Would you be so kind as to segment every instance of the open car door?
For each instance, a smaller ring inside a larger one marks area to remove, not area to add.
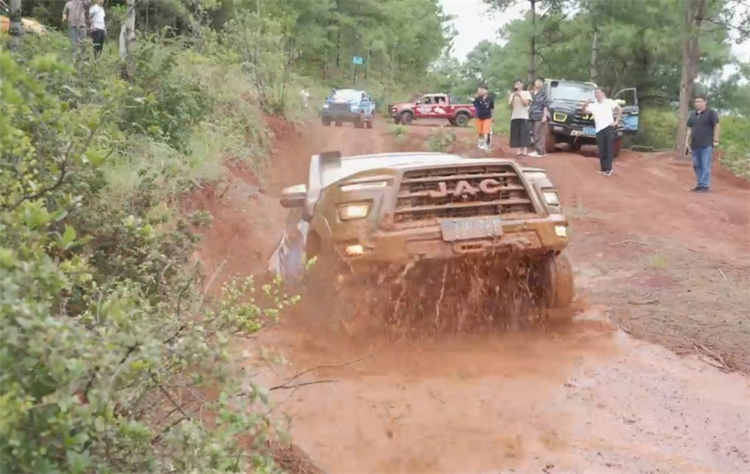
[[[621,125],[623,134],[628,135],[633,135],[637,133],[639,128],[639,115],[638,94],[636,88],[626,88],[621,90],[614,95],[613,100],[617,101],[622,109],[622,117]]]

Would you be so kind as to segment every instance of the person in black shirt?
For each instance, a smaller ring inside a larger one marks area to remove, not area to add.
[[[687,123],[688,130],[686,146],[691,150],[696,180],[696,186],[691,190],[695,192],[708,192],[710,184],[713,150],[719,143],[719,117],[715,110],[708,108],[706,97],[699,94],[694,100],[695,110],[690,116]]]
[[[473,103],[476,109],[476,127],[479,140],[478,147],[481,149],[489,149],[492,130],[492,119],[494,107],[494,99],[488,92],[487,86],[483,84],[478,87],[478,94]]]

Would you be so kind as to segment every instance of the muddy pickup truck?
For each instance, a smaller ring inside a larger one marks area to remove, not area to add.
[[[410,125],[414,120],[425,119],[441,119],[448,120],[452,126],[466,126],[472,118],[476,117],[476,109],[474,105],[470,103],[462,102],[452,95],[444,94],[427,94],[417,97],[409,102],[393,104],[388,106],[389,113],[396,124]]]
[[[385,268],[400,271],[425,262],[469,262],[471,267],[486,266],[492,274],[505,273],[510,265],[526,266],[536,305],[549,309],[570,307],[573,296],[573,275],[564,251],[569,239],[568,220],[563,213],[557,191],[543,169],[524,167],[509,159],[474,159],[451,154],[418,152],[375,154],[343,157],[334,151],[311,156],[308,182],[284,189],[280,201],[282,206],[291,210],[286,229],[271,259],[270,270],[287,282],[300,282],[305,276],[305,262],[316,257],[315,265],[331,271],[329,277],[382,275]]]

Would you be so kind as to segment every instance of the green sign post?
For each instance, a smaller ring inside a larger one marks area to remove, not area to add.
[[[353,70],[354,68],[353,75],[353,85],[357,84],[356,83],[357,75],[357,66],[365,65],[364,64],[364,60],[362,57],[358,56],[353,56],[352,58]]]

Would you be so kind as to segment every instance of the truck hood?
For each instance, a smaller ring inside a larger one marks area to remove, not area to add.
[[[380,175],[392,175],[399,171],[413,169],[459,165],[477,165],[506,164],[511,163],[516,165],[513,160],[501,158],[468,158],[457,155],[442,153],[413,152],[387,153],[344,157],[338,162],[325,165],[322,178],[324,188],[347,178],[365,178],[376,177]]]
[[[579,101],[575,101],[558,99],[553,99],[550,108],[557,112],[562,112],[571,114],[577,111],[581,110],[581,104]]]

